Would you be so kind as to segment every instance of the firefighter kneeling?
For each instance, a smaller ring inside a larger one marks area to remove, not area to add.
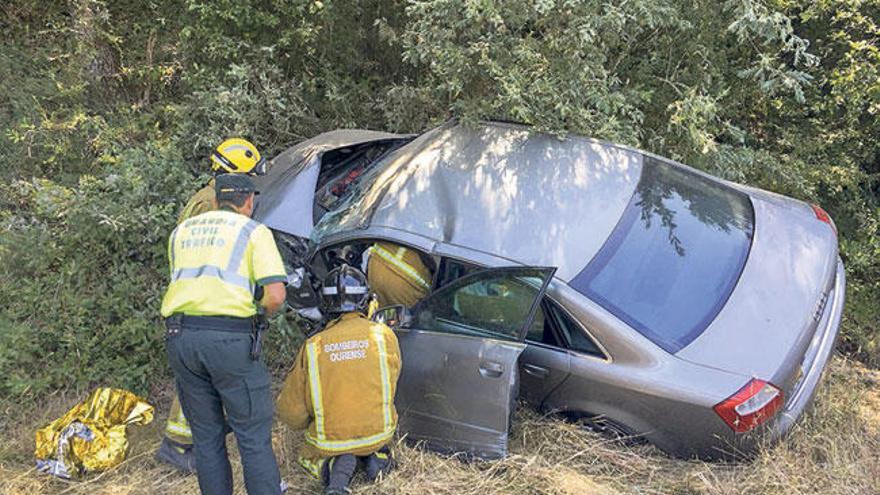
[[[288,376],[279,397],[277,410],[282,421],[294,429],[306,428],[304,445],[299,461],[309,472],[323,481],[327,494],[348,493],[348,485],[359,464],[364,468],[369,479],[374,480],[394,466],[387,444],[395,433],[397,421],[394,399],[401,363],[399,348],[395,334],[386,325],[369,320],[363,313],[369,298],[369,290],[366,278],[360,271],[347,265],[343,265],[328,273],[321,292],[324,312],[333,318],[322,331],[310,337],[299,352],[293,369]]]

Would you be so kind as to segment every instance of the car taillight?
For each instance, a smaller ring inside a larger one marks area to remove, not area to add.
[[[737,433],[746,432],[771,419],[783,403],[783,392],[771,384],[759,379],[752,379],[745,386],[732,396],[714,407],[717,414]]]
[[[836,236],[838,234],[836,226],[831,218],[826,211],[819,206],[815,204],[810,204],[818,220],[829,224]]]

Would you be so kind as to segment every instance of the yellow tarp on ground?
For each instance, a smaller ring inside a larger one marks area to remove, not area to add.
[[[126,437],[126,427],[131,424],[145,425],[153,420],[153,407],[143,399],[126,390],[109,388],[98,388],[92,392],[88,398],[71,409],[63,416],[36,432],[36,449],[37,467],[41,471],[64,478],[80,478],[88,471],[104,470],[119,464],[125,459],[128,449],[128,441]]]

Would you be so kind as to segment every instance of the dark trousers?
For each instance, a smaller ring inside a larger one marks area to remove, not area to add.
[[[205,495],[232,495],[232,474],[225,442],[225,425],[227,421],[236,437],[243,467],[246,489],[250,495],[276,495],[280,493],[280,474],[271,444],[271,431],[273,419],[273,404],[270,388],[270,377],[263,363],[249,359],[250,334],[183,326],[181,332],[168,336],[166,346],[170,365],[175,374],[180,402],[192,430],[200,490]]]

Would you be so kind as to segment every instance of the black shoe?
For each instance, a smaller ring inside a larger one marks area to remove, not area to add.
[[[324,494],[341,495],[351,493],[348,487],[357,467],[357,458],[353,455],[347,453],[342,455],[333,457],[325,461],[322,470],[322,480],[326,486]]]
[[[380,475],[384,476],[395,468],[395,462],[391,454],[390,449],[386,446],[381,449],[377,452],[363,458],[364,469],[369,480],[374,482]]]
[[[191,474],[196,472],[196,467],[194,451],[192,446],[179,444],[168,439],[164,438],[159,450],[155,453],[155,459],[173,466],[181,471]]]

